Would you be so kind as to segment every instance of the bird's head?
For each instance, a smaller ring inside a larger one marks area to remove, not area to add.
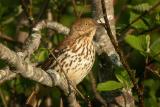
[[[94,20],[90,18],[81,18],[83,19],[78,19],[78,20],[74,22],[71,28],[70,34],[72,35],[83,36],[87,36],[93,38],[93,37],[95,34],[97,27],[97,22]]]

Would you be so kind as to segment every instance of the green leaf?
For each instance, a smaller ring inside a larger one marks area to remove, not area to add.
[[[73,22],[74,19],[75,21],[75,17],[66,15],[63,15],[60,20],[60,22],[67,26],[70,26]]]
[[[6,66],[7,64],[7,62],[3,60],[0,59],[0,69]]]
[[[147,43],[146,52],[149,53],[150,51],[150,45],[151,39],[150,35],[146,35],[146,45]]]
[[[120,82],[114,81],[105,81],[107,82],[100,83],[98,84],[97,89],[99,91],[110,91],[115,90],[121,88],[122,88],[122,84]]]
[[[138,20],[134,23],[130,25],[135,28],[138,29],[144,29],[144,30],[149,28],[145,25],[145,23],[140,19]],[[139,18],[139,15],[135,13],[131,12],[130,13],[130,23],[132,23],[132,21],[134,21],[138,16]]]
[[[118,80],[123,86],[125,89],[129,89],[133,87],[133,85],[128,74],[126,70],[122,68],[117,68],[115,71],[115,75]],[[134,75],[134,74],[133,73],[133,75]]]
[[[150,51],[151,57],[152,57],[156,60],[160,61],[160,39],[158,39],[152,43],[150,47]]]
[[[48,50],[43,48],[39,50],[40,52],[38,54],[34,55],[36,60],[40,62],[44,61],[48,56]]]
[[[160,82],[159,80],[149,79],[144,81],[144,85],[146,88],[147,90],[148,88],[147,94],[148,92],[148,97],[149,95],[148,99],[145,99],[149,101],[144,102],[149,105],[146,107],[160,107],[157,105],[159,105],[156,97],[156,93],[158,92],[160,86],[159,82]]]
[[[135,10],[139,12],[144,12],[148,11],[151,7],[148,3],[140,3],[142,4],[132,5],[128,5],[128,8],[131,9]]]
[[[57,45],[58,45],[58,36],[56,35],[57,36],[53,36],[53,43]]]
[[[146,40],[146,36],[145,35],[137,36],[132,35],[128,35],[125,37],[125,41],[133,48],[141,52],[142,52],[143,56],[146,52],[147,45]]]

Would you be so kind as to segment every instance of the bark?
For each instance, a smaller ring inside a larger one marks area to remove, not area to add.
[[[105,27],[100,27],[97,32],[97,34],[95,40],[98,49],[97,50],[99,56],[100,64],[99,74],[98,79],[99,77],[99,82],[103,82],[109,80],[116,80],[115,76],[114,75],[114,68],[118,66],[121,67],[122,67],[121,62],[119,56],[115,50],[115,49],[105,29],[103,28]],[[134,99],[132,95],[131,91],[125,90],[121,91],[115,91],[102,93],[102,94],[109,104],[109,107],[115,107],[119,106],[126,107],[133,107],[134,105]],[[105,2],[107,13],[108,18],[111,30],[112,33],[115,39],[116,40],[117,40],[116,37],[115,24],[114,17],[113,0],[105,0]],[[104,19],[103,18],[103,13],[102,9],[101,0],[93,0],[92,4],[93,12],[93,17],[100,23],[105,23]]]
[[[9,67],[5,69],[1,69],[0,72],[0,83],[2,83],[6,81],[6,80],[10,80],[14,78],[18,74],[19,74],[24,77],[33,80],[42,84],[50,87],[57,86],[63,91],[66,96],[68,96],[67,98],[69,102],[69,106],[72,107],[80,107],[80,106],[76,99],[75,95],[74,90],[71,90],[67,87],[72,87],[72,85],[65,81],[68,81],[58,73],[53,70],[51,73],[50,69],[46,71],[42,70],[41,68],[37,68],[35,65],[30,62],[30,56],[34,51],[38,49],[40,43],[41,35],[40,31],[44,28],[47,27],[51,26],[49,21],[49,24],[44,21],[43,21],[39,23],[33,28],[33,32],[26,42],[24,47],[22,51],[20,52],[15,52],[11,50],[2,44],[0,44],[0,59],[5,60],[8,64]],[[63,28],[65,29],[60,29],[60,28],[64,27],[60,24],[57,24],[55,21],[54,24],[52,22],[51,24],[55,25],[57,29],[59,28],[60,30],[59,32],[65,33],[66,31],[69,32],[69,29],[65,27]],[[69,96],[67,95],[70,93],[71,93]]]

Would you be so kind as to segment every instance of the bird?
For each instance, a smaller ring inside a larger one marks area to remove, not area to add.
[[[97,26],[97,22],[91,18],[80,18],[82,19],[77,19],[72,25],[70,29],[69,35],[67,36],[66,37],[52,52],[46,60],[40,64],[40,67],[44,70],[53,69],[53,70],[62,74],[62,70],[64,71],[70,81],[71,81],[76,85],[80,83],[86,76],[91,70],[95,60],[95,48],[93,44],[93,38],[96,32]],[[52,56],[54,55],[55,57]]]

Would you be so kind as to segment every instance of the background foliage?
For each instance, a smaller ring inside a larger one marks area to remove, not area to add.
[[[160,107],[160,93],[159,95],[160,87],[160,34],[160,5],[152,10],[150,9],[159,1],[155,0],[114,0],[116,28],[118,36],[120,46],[121,46],[131,67],[135,70],[135,75],[137,78],[137,82],[142,86],[144,86],[144,95],[145,103],[146,107]],[[19,0],[0,0],[0,42],[6,45],[13,50],[19,50],[24,42],[21,38],[25,38],[25,34],[29,32],[32,25],[28,21],[26,16],[22,8]],[[40,104],[45,105],[48,98],[53,102],[54,107],[58,107],[60,103],[60,92],[55,88],[49,88],[44,86],[40,86],[36,83],[27,79],[17,76],[14,80],[8,81],[0,85],[0,107],[4,107],[11,106],[16,107],[16,105],[23,105],[30,94],[36,87],[40,87],[43,89],[39,93],[42,103]],[[45,0],[33,0],[32,3],[27,0],[25,1],[28,10],[32,19],[36,22],[42,19],[47,19],[50,12],[52,15],[52,20],[57,21],[69,27],[76,18],[73,5],[70,0],[50,0],[50,1],[43,15],[41,15],[43,8],[46,2]],[[35,62],[40,62],[47,58],[48,54],[48,48],[55,47],[64,39],[64,35],[58,33],[52,30],[48,29],[44,29],[42,32],[42,42],[40,48],[33,54],[32,61]],[[123,68],[116,68],[115,73],[114,71],[117,81],[110,80],[103,83],[98,83],[97,90],[100,91],[111,91],[116,89],[121,90],[122,88],[129,89],[133,87],[128,76],[126,72]],[[88,0],[76,0],[76,8],[78,12],[82,14],[83,17],[91,17],[91,2]],[[78,87],[85,96],[89,96],[91,102],[95,103],[95,97],[92,91],[89,78],[87,77]],[[98,57],[93,70],[95,73],[98,72]],[[0,68],[4,67],[6,64],[4,61],[0,60]],[[80,98],[79,99],[80,103],[85,106],[88,104]],[[139,16],[141,16],[135,23],[131,23]],[[133,91],[135,98],[138,96]]]

